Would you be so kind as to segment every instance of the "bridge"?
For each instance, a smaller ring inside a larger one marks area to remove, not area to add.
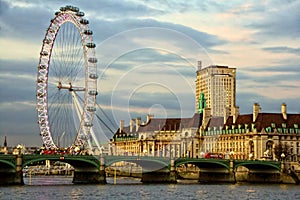
[[[70,164],[74,167],[73,183],[77,184],[88,183],[106,184],[106,174],[105,169],[115,163],[124,161],[126,162],[135,163],[142,167],[142,182],[147,183],[161,182],[173,183],[177,182],[178,167],[189,164],[196,166],[200,169],[199,178],[199,182],[228,182],[232,183],[236,182],[236,176],[239,167],[243,167],[247,168],[247,177],[250,181],[261,182],[275,181],[280,182],[280,175],[282,171],[282,163],[275,161],[243,160],[214,159],[194,158],[172,158],[162,157],[140,156],[101,156],[79,155],[0,155],[0,175],[2,179],[0,184],[24,184],[22,169],[26,166],[42,161],[48,160],[53,161],[58,161]]]

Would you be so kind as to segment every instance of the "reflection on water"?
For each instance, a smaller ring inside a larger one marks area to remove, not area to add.
[[[267,184],[206,184],[200,184],[196,182],[190,182],[184,181],[177,184],[141,184],[140,179],[124,178],[118,178],[115,186],[113,178],[109,177],[107,179],[108,184],[104,185],[76,185],[72,184],[72,177],[67,177],[59,176],[55,177],[51,176],[46,177],[32,177],[31,182],[31,186],[27,184],[31,181],[27,177],[24,179],[26,186],[8,186],[0,187],[0,199],[39,199],[46,200],[75,199],[128,199],[132,200],[139,199],[206,199],[231,199],[229,200],[259,199],[270,200],[268,199],[300,200],[300,186],[295,185]]]
[[[72,184],[73,177],[69,176],[33,176],[29,177],[24,177],[24,184],[27,185],[63,185]]]

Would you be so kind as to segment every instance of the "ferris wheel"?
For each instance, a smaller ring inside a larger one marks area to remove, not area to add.
[[[51,21],[44,38],[39,60],[37,79],[36,97],[37,103],[38,122],[40,129],[40,133],[44,144],[47,149],[67,147],[91,149],[96,148],[100,149],[99,143],[93,131],[93,118],[96,110],[97,82],[97,60],[95,56],[95,45],[92,40],[92,36],[93,32],[88,27],[89,21],[84,18],[84,13],[80,11],[77,7],[70,6],[60,7],[60,11],[56,12],[54,17]]]

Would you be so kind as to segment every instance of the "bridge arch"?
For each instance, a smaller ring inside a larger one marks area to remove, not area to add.
[[[72,166],[76,169],[85,168],[85,167],[92,168],[99,170],[100,164],[99,160],[95,159],[97,158],[93,156],[69,156],[61,156],[59,155],[55,156],[51,155],[51,156],[40,155],[36,155],[34,156],[23,156],[24,162],[23,160],[22,168],[23,168],[31,163],[48,160],[53,161],[58,161],[70,164]]]
[[[170,160],[165,158],[152,157],[148,157],[130,156],[106,156],[105,159],[105,167],[111,166],[111,165],[115,163],[124,161],[125,162],[135,163],[139,165],[143,168],[147,167],[158,168],[170,167]]]
[[[1,158],[0,163],[0,169],[5,169],[3,168],[7,169],[11,169],[10,168],[14,170],[15,172],[16,167],[14,163],[10,162],[11,161],[3,160]],[[4,164],[4,168],[2,167]],[[8,168],[5,167],[8,166]]]
[[[210,159],[195,159],[189,158],[187,159],[177,159],[175,162],[175,167],[179,167],[180,165],[187,164],[192,164],[196,166],[201,169],[202,168],[213,168],[211,167],[223,168],[227,169],[229,172],[230,168],[229,160]]]
[[[276,170],[281,171],[281,168],[280,163],[274,162],[274,163],[269,161],[265,162],[261,161],[245,161],[243,162],[239,162],[234,164],[234,170],[238,170],[236,169],[241,166],[245,167],[250,170],[258,170],[262,169],[264,170],[268,169],[272,169]]]

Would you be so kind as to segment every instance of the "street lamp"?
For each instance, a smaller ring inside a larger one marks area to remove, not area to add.
[[[252,160],[253,158],[253,154],[251,152],[249,155],[249,159]]]
[[[281,156],[282,161],[284,161],[285,155],[286,154],[282,153]]]

